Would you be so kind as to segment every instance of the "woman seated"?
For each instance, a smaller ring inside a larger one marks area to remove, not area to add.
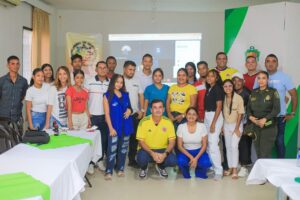
[[[189,172],[190,168],[194,168],[196,177],[206,179],[207,177],[206,173],[208,168],[212,167],[208,154],[206,153],[207,143],[207,132],[206,128],[204,124],[197,121],[198,116],[196,107],[189,107],[186,112],[186,116],[187,122],[179,125],[177,132],[177,143],[179,152],[177,156],[178,160],[178,165],[182,172],[184,178],[191,178],[190,174]]]

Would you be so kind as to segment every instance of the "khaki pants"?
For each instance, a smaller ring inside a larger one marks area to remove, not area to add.
[[[75,114],[73,112],[72,117],[73,128],[76,129],[86,129],[88,126],[88,118],[86,113],[84,112],[85,113]]]
[[[272,156],[272,149],[274,145],[274,143],[276,139],[277,129],[277,125],[275,125],[265,128],[260,128],[256,126],[255,129],[256,135],[257,133],[257,138],[254,142],[258,159],[261,158],[271,158]]]

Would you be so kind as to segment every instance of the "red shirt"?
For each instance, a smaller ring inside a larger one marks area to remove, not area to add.
[[[243,74],[243,75],[245,83],[245,87],[249,90],[252,91],[253,89],[254,84],[257,76],[257,73],[251,76],[247,73]]]
[[[72,112],[77,112],[81,113],[85,111],[86,107],[86,105],[88,98],[88,92],[84,89],[80,90],[82,91],[77,91],[74,86],[70,86],[66,91],[66,96],[70,96],[71,98],[71,104]]]
[[[205,108],[204,107],[204,101],[206,90],[205,82],[204,84],[203,81],[199,80],[195,82],[194,85],[196,87],[197,93],[197,106],[199,118],[202,121],[204,121]]]

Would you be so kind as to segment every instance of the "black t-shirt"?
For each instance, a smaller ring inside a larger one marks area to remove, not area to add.
[[[247,106],[250,94],[250,91],[246,88],[244,87],[241,93],[238,94],[243,98],[244,104],[245,109]]]
[[[213,87],[206,90],[205,99],[204,101],[205,111],[209,112],[212,111],[216,111],[216,102],[219,101],[223,101],[224,97],[224,92],[222,88],[218,85],[214,85]]]

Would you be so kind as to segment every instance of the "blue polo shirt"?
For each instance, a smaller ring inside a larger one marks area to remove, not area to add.
[[[163,101],[164,107],[165,109],[166,107],[166,102],[168,94],[169,86],[164,84],[163,85],[161,89],[158,88],[154,85],[156,84],[152,84],[148,86],[147,86],[144,93],[144,98],[148,100],[148,106],[147,110],[146,115],[150,115],[151,113],[151,102],[155,99],[159,99]],[[166,110],[164,113],[165,117],[166,115]]]
[[[0,117],[8,118],[15,122],[19,120],[22,115],[22,108],[23,106],[22,101],[25,97],[28,86],[27,80],[23,77],[17,74],[17,78],[15,83],[12,82],[8,73],[0,78]]]
[[[277,90],[279,94],[280,98],[280,112],[279,116],[284,115],[286,115],[286,104],[285,99],[286,93],[290,90],[295,88],[291,79],[287,74],[281,71],[277,71],[277,72],[271,75],[269,75],[269,79],[268,86],[273,88]],[[254,89],[259,87],[257,80],[256,80],[254,85]]]

